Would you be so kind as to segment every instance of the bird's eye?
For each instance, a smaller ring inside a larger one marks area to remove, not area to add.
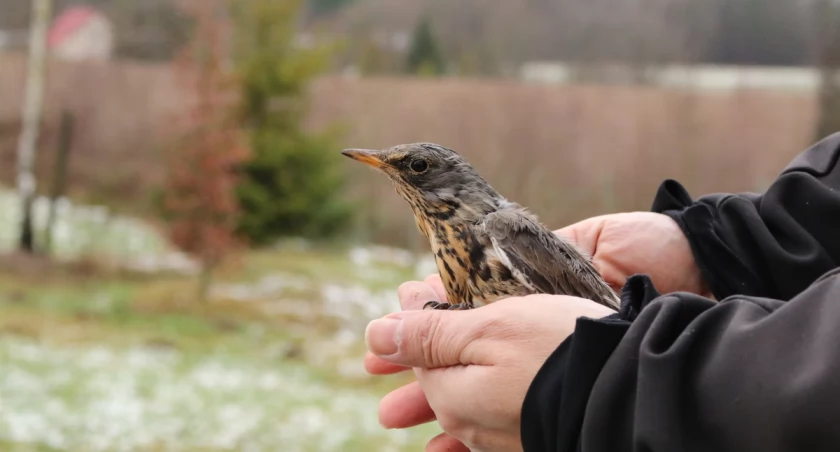
[[[411,170],[418,173],[422,173],[428,169],[428,163],[426,160],[420,159],[416,159],[411,162],[410,165]]]

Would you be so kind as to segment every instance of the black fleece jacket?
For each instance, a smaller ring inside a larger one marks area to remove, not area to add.
[[[688,293],[659,294],[645,275],[631,277],[623,288],[620,313],[601,319],[578,319],[575,333],[558,347],[535,377],[522,408],[522,439],[525,452],[550,451],[618,452],[735,451],[840,451],[840,368],[840,162],[840,133],[827,137],[795,158],[764,194],[714,194],[693,201],[683,187],[673,180],[663,183],[651,209],[668,215],[680,225],[690,244],[699,267],[718,302]]]

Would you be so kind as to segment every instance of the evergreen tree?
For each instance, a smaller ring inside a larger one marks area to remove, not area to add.
[[[434,36],[430,19],[425,15],[418,23],[414,31],[410,50],[407,56],[406,64],[406,68],[408,72],[416,74],[429,75],[438,75],[444,73],[445,69],[444,59]]]
[[[243,212],[238,231],[255,244],[265,244],[282,237],[297,236],[312,238],[324,238],[338,233],[350,221],[350,209],[340,198],[343,182],[339,164],[343,163],[338,152],[340,147],[333,143],[330,136],[307,133],[303,128],[307,83],[323,69],[328,54],[324,48],[306,49],[295,45],[295,32],[301,6],[301,0],[242,0],[234,3],[235,62],[241,86],[243,107],[242,118],[250,134],[251,160],[242,167],[242,179],[236,192]]]
[[[330,14],[339,10],[353,3],[356,0],[309,0],[309,6],[311,13],[317,16],[322,15]]]

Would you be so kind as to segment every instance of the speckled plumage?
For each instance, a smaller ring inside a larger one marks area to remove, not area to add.
[[[397,192],[411,207],[418,228],[428,239],[447,294],[448,303],[432,302],[426,304],[425,308],[442,309],[469,309],[485,305],[503,298],[540,293],[575,296],[589,299],[618,310],[618,298],[585,255],[571,243],[555,234],[524,208],[507,200],[499,194],[455,151],[433,143],[413,143],[401,145],[378,151],[353,149],[344,150],[343,154],[373,167],[387,175]]]

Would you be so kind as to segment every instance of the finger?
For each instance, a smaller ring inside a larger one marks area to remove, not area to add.
[[[591,256],[595,254],[599,237],[606,221],[608,215],[603,215],[586,219],[555,231],[556,234],[568,239],[575,243],[577,247]]]
[[[424,304],[430,301],[440,301],[435,290],[431,285],[418,281],[410,281],[400,285],[397,292],[400,303],[404,311],[417,310],[422,310]]]
[[[404,309],[409,310],[420,310],[427,301],[438,301],[445,300],[445,291],[439,275],[431,275],[425,279],[425,283],[414,281],[402,284],[398,289],[398,296]],[[365,370],[374,375],[388,375],[405,371],[410,369],[408,367],[396,365],[382,360],[368,351],[364,359]]]
[[[390,375],[410,370],[410,368],[408,367],[397,365],[383,360],[370,352],[366,352],[364,359],[364,367],[367,372],[372,375]]]
[[[426,278],[426,283],[414,281],[402,284],[398,289],[398,295],[403,309],[410,310],[420,310],[427,301],[437,301],[441,300],[440,294],[445,292],[441,281],[439,275],[432,275]],[[368,351],[364,359],[365,370],[374,375],[388,375],[409,370],[409,368],[384,361]]]
[[[383,360],[399,365],[429,369],[434,368],[461,365],[487,365],[491,364],[487,358],[487,351],[482,352],[481,346],[474,343],[485,335],[496,333],[492,328],[486,328],[488,313],[496,311],[475,309],[464,311],[444,311],[440,310],[406,311],[395,313],[369,323],[365,333],[367,349]]]
[[[441,433],[428,442],[425,451],[428,452],[470,452],[469,448],[460,441],[445,433]]]
[[[388,429],[399,429],[412,427],[435,420],[435,414],[431,408],[421,387],[417,382],[412,382],[389,393],[381,401],[379,407],[379,421],[382,426]]]
[[[437,301],[443,302],[447,302],[447,296],[446,291],[441,278],[439,274],[432,274],[425,279],[424,282],[430,285],[435,291],[438,297]]]

